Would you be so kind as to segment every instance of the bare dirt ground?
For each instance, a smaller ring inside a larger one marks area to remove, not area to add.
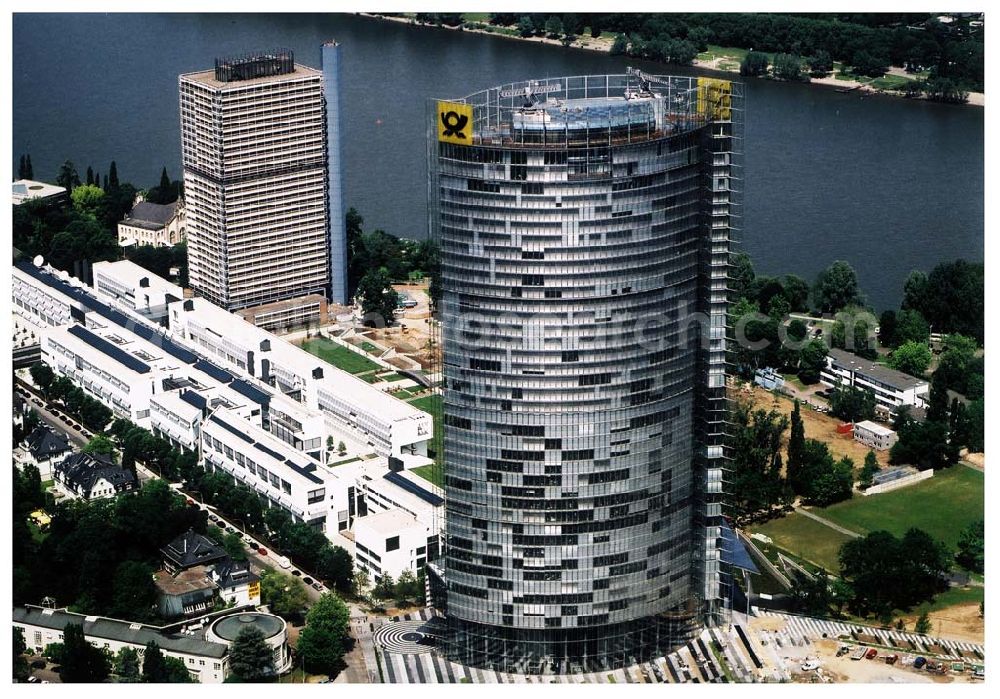
[[[929,615],[933,634],[941,637],[978,643],[984,643],[984,619],[980,617],[978,604],[971,603],[951,606],[938,611],[931,611]],[[912,628],[917,619],[916,615],[902,617],[908,628]]]
[[[838,434],[837,427],[841,424],[840,420],[826,413],[819,413],[802,405],[800,410],[805,430],[805,437],[824,441],[828,446],[832,455],[837,459],[847,456],[853,460],[856,469],[860,469],[868,452],[868,448],[854,440],[852,434]],[[756,406],[763,409],[773,409],[789,417],[794,403],[790,398],[774,394],[758,386],[754,386],[751,394]],[[876,451],[876,456],[881,466],[889,466],[889,453]],[[749,396],[741,389],[735,389],[739,398],[744,399]],[[787,450],[783,457],[787,463]]]
[[[880,650],[876,659],[850,660],[850,653],[837,658],[836,652],[842,643],[857,649],[856,641],[843,641],[834,638],[818,639],[803,646],[796,646],[785,643],[780,646],[774,642],[775,635],[784,630],[786,621],[772,617],[754,617],[750,623],[751,636],[767,669],[766,675],[770,676],[777,659],[789,672],[794,683],[959,683],[972,681],[967,674],[937,676],[915,670],[907,663],[906,656],[900,655],[897,663],[890,665],[885,663],[886,651]],[[819,670],[802,671],[802,665],[807,661],[819,661]],[[908,662],[912,663],[913,656],[909,656]]]

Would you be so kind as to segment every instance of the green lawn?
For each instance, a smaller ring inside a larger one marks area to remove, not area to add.
[[[899,537],[912,527],[918,527],[954,550],[962,529],[973,522],[984,518],[984,473],[957,464],[952,468],[937,472],[931,479],[887,493],[869,496],[856,496],[850,500],[822,509],[815,509],[817,514],[851,530],[863,533],[879,530],[887,530]]]
[[[363,372],[380,370],[381,366],[362,356],[325,338],[316,338],[307,341],[302,344],[303,349],[331,364],[352,374],[358,374]]]
[[[838,556],[839,548],[851,538],[820,523],[796,513],[793,513],[779,519],[772,520],[762,525],[752,527],[750,531],[761,533],[771,538],[775,545],[809,562],[822,567],[831,572],[839,571]],[[761,549],[765,548],[760,542],[754,541]]]
[[[405,377],[397,373],[392,373],[378,376],[378,380],[388,382],[395,382],[405,380]]]
[[[479,22],[488,23],[490,19],[490,13],[463,13],[462,16],[464,21],[469,22]]]
[[[436,463],[411,469],[414,474],[440,487],[444,488],[442,468]]]
[[[871,84],[875,87],[882,89],[895,90],[899,90],[912,81],[912,79],[896,75],[887,74],[882,77],[873,80]]]

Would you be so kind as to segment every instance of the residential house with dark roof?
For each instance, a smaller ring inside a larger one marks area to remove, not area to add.
[[[137,200],[132,209],[118,225],[118,233],[119,245],[123,247],[135,245],[171,246],[186,240],[184,201],[180,199],[173,203],[164,205]]]
[[[254,574],[248,561],[234,561],[216,541],[189,529],[161,549],[163,568],[155,573],[154,581],[159,593],[158,607],[161,614],[168,618],[204,613],[214,607],[216,599],[232,607],[254,606],[260,603],[260,577]]]
[[[33,464],[38,468],[43,481],[51,479],[53,468],[62,462],[72,453],[72,449],[67,439],[64,435],[54,432],[49,426],[43,424],[37,426],[23,441],[21,447],[18,451],[17,460],[20,464],[29,463]]]
[[[137,489],[139,484],[133,471],[116,464],[108,456],[97,454],[77,453],[66,458],[59,464],[53,468],[52,475],[57,489],[68,497],[88,500],[113,497],[125,492]]]

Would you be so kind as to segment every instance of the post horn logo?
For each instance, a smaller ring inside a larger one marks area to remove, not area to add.
[[[469,104],[441,101],[438,105],[438,137],[440,141],[464,145],[472,144],[473,132],[473,107]]]
[[[468,122],[468,116],[459,114],[453,111],[442,112],[441,117],[443,129],[443,136],[453,136],[461,139],[465,139],[464,130]]]

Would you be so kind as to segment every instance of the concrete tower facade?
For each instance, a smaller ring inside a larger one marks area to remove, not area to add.
[[[179,76],[182,157],[188,225],[189,279],[195,292],[230,311],[311,294],[328,295],[331,281],[331,243],[329,215],[327,125],[323,72],[295,63],[292,52],[285,50],[218,60],[214,69]]]
[[[730,244],[739,211],[742,86],[727,81],[646,75],[631,70],[627,75],[559,78],[500,86],[458,100],[432,102],[429,138],[431,229],[441,248],[444,403],[444,464],[447,498],[445,555],[432,566],[434,601],[448,616],[445,653],[462,663],[521,671],[561,671],[578,663],[591,668],[616,667],[663,652],[685,638],[699,621],[724,611],[727,578],[718,561],[726,446],[724,423],[727,284]]]

